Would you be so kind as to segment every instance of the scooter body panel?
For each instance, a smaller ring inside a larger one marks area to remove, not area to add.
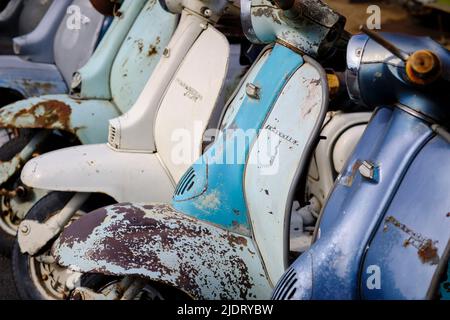
[[[361,275],[361,294],[363,299],[380,299],[399,300],[426,299],[433,279],[441,262],[447,265],[448,261],[444,254],[450,238],[450,218],[448,214],[450,206],[448,192],[450,185],[450,143],[438,135],[431,140],[422,148],[409,167],[392,199],[374,236],[371,240],[364,258]],[[375,281],[369,278],[373,274],[365,272],[372,266],[377,266],[381,272],[379,286],[374,288]],[[432,296],[438,292],[431,292]]]
[[[55,37],[62,23],[68,19],[67,10],[74,0],[64,0],[62,1],[53,1],[40,22],[33,31],[19,37],[13,38],[13,45],[14,53],[25,59],[33,62],[55,64],[54,51]],[[69,31],[66,35],[71,36]],[[94,10],[96,15],[98,13]]]
[[[328,103],[328,84],[323,82],[324,76],[321,71],[306,61],[290,78],[284,87],[266,120],[262,127],[263,131],[259,135],[249,153],[246,168],[244,179],[245,196],[253,230],[253,235],[271,279],[277,280],[284,273],[287,263],[287,253],[289,249],[286,237],[292,203],[292,190],[297,185],[299,173],[306,169],[300,164],[309,162],[308,146],[316,141],[312,132],[317,132],[317,127],[321,127]]]
[[[55,63],[63,76],[67,84],[70,84],[74,72],[85,64],[89,60],[98,44],[100,35],[104,24],[105,17],[97,11],[89,1],[81,0],[73,0],[67,11],[65,16],[58,28],[55,36],[53,50]]]
[[[114,148],[122,151],[141,152],[156,152],[155,137],[155,119],[161,103],[167,89],[173,80],[175,74],[191,48],[197,39],[206,29],[214,28],[208,25],[206,20],[194,14],[183,11],[180,21],[176,30],[165,49],[166,54],[161,58],[150,78],[132,108],[118,118],[110,121],[110,133],[108,143]],[[143,135],[148,138],[142,139]]]
[[[24,184],[33,188],[57,191],[103,193],[112,197],[118,202],[131,201],[135,202],[150,201],[169,203],[174,190],[174,186],[160,160],[157,154],[139,153],[122,153],[114,151],[107,144],[92,144],[94,145],[77,146],[44,154],[27,162],[21,174],[21,179]],[[70,167],[66,166],[70,159]]]
[[[260,95],[259,99],[251,98],[247,94],[235,97],[239,104],[233,118],[228,119],[228,126],[224,128],[217,138],[215,142],[192,167],[194,171],[200,174],[194,174],[192,187],[183,188],[181,182],[175,194],[173,204],[175,208],[186,214],[218,225],[226,229],[246,235],[251,235],[251,229],[248,211],[245,199],[244,183],[246,160],[250,152],[250,148],[257,138],[259,132],[287,82],[295,71],[305,63],[299,54],[292,54],[292,50],[277,44],[273,49],[265,52],[261,59],[265,59],[264,63],[256,74],[254,80],[250,78],[243,84],[244,88],[249,84],[253,84],[259,87]]]
[[[0,90],[7,89],[14,91],[25,97],[39,96],[49,94],[56,94],[66,92],[69,90],[61,74],[55,65],[53,64],[36,63],[25,60],[17,56],[0,56]]]
[[[104,100],[75,100],[66,95],[49,95],[45,96],[25,99],[3,108],[0,112],[0,127],[7,128],[23,128],[54,129],[66,131],[75,135],[84,144],[105,142],[108,134],[108,126],[107,121],[112,118],[116,117],[120,114],[116,107],[112,102]]]
[[[29,0],[10,0],[0,13],[0,54],[9,54],[13,53],[12,42],[12,37],[29,34],[44,20],[49,7],[54,4],[52,0],[39,1]],[[57,25],[53,27],[56,29]]]
[[[74,223],[68,226],[53,247],[53,255],[57,256],[58,263],[81,272],[99,272],[114,275],[134,275],[141,276],[177,287],[196,299],[267,299],[271,290],[262,265],[252,241],[247,237],[234,234],[178,212],[168,205],[159,204],[147,205],[136,205],[125,203],[100,209],[82,217]]]
[[[103,99],[108,100],[112,98],[111,91],[110,80],[112,71],[111,70],[120,49],[140,13],[147,0],[125,0],[120,7],[122,14],[121,18],[115,18],[90,59],[82,68],[77,71],[71,86],[71,94],[76,97],[82,99]],[[124,63],[124,61],[119,61],[116,63]]]
[[[154,134],[157,151],[171,175],[173,181],[179,181],[180,178],[195,160],[199,158],[202,152],[202,138],[216,107],[223,108],[217,104],[221,91],[224,86],[229,64],[230,46],[225,36],[214,28],[209,27],[198,38],[175,73],[171,82],[167,88],[158,109],[154,125]],[[180,147],[180,154],[176,154]]]
[[[110,85],[112,97],[122,114],[129,110],[133,105],[143,90],[145,85],[152,74],[162,55],[164,49],[169,42],[177,26],[178,20],[178,16],[168,12],[163,9],[158,1],[147,1],[139,14],[135,20],[131,29],[120,47],[112,65],[110,79],[106,79],[105,83]]]
[[[290,298],[299,299],[354,299],[360,297],[360,274],[367,271],[361,269],[365,254],[375,230],[382,222],[394,194],[413,160],[433,135],[432,129],[420,120],[398,109],[380,108],[372,119],[353,153],[338,178],[321,216],[319,227],[318,239],[305,254],[301,256],[290,268],[297,274],[296,279],[291,291],[295,289]],[[374,164],[377,172],[372,180],[364,177],[359,171],[363,161],[369,161]],[[290,292],[284,292],[285,296]]]

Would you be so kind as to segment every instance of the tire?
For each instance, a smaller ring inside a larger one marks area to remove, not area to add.
[[[188,295],[175,288],[159,283],[149,281],[147,285],[142,290],[136,300],[152,301],[159,300],[164,300],[187,301],[192,299]],[[109,286],[116,284],[124,278],[122,277],[93,273],[86,273],[81,276],[80,281],[81,287],[87,288],[97,293],[101,293],[103,290],[107,290]],[[76,297],[71,294],[69,298],[71,300],[79,300],[79,297]]]
[[[0,216],[0,254],[9,257],[13,246],[15,237],[12,233],[12,227],[15,221],[10,221],[4,212],[5,197],[0,196],[0,214],[3,216]],[[0,145],[0,161],[9,161],[27,145],[31,139],[32,135],[32,130],[20,129],[16,137]],[[1,188],[12,189],[17,185],[13,182],[8,182],[5,184],[1,185]],[[7,129],[0,129],[1,131]]]
[[[49,300],[66,299],[69,294],[64,285],[64,278],[72,273],[67,269],[56,264],[47,264],[37,261],[36,256],[48,254],[54,241],[51,241],[34,257],[21,253],[19,244],[16,238],[12,253],[12,263],[13,277],[19,297],[24,300]],[[27,214],[26,219],[42,222],[46,221],[52,216],[63,208],[72,197],[74,193],[64,192],[51,192],[45,196],[35,204]],[[88,212],[112,202],[109,198],[91,196],[79,210],[83,212]],[[59,277],[63,282],[55,281]]]

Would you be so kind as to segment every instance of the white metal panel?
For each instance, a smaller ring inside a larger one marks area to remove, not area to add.
[[[174,75],[177,70],[195,41],[203,30],[202,25],[206,21],[198,16],[184,11],[176,31],[172,37],[163,55],[133,107],[128,112],[117,118],[110,120],[110,133],[109,142],[111,146],[122,151],[145,152],[156,152],[153,126],[155,118],[161,99]],[[112,131],[115,137],[110,136]]]
[[[166,91],[157,114],[155,125],[155,141],[159,155],[175,181],[179,179],[194,161],[201,155],[202,137],[212,115],[221,90],[225,81],[228,65],[230,48],[227,39],[210,25],[200,36],[187,55]]]
[[[175,187],[171,182],[157,155],[146,153],[126,153],[114,151],[105,144],[78,146],[59,150],[42,155],[29,161],[22,170],[21,179],[28,186],[47,190],[60,191],[91,192],[106,193],[119,202],[170,202]]]
[[[274,283],[279,279],[285,270],[284,256],[286,251],[285,242],[285,223],[289,218],[292,199],[288,199],[291,187],[297,172],[298,167],[312,133],[320,118],[323,98],[323,86],[328,85],[322,82],[319,72],[311,65],[307,63],[297,70],[285,86],[266,121],[264,126],[269,134],[260,133],[250,152],[245,177],[245,192],[254,235],[271,280]],[[265,149],[268,138],[273,147]],[[267,164],[261,159],[268,158]]]

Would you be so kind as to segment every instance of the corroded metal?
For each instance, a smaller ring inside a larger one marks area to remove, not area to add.
[[[216,299],[261,299],[268,298],[271,289],[255,247],[250,238],[235,234],[182,214],[165,204],[137,205],[125,203],[103,208],[86,215],[66,229],[53,247],[53,253],[60,264],[81,272],[98,272],[114,275],[131,275],[142,276],[151,280],[158,281],[177,287],[195,298]]]
[[[49,129],[51,128],[68,130],[75,133],[76,129],[70,126],[71,107],[61,101],[55,100],[45,100],[33,105],[32,105],[27,109],[23,109],[16,113],[10,112],[7,108],[0,119],[0,127],[7,128],[20,128],[27,127],[31,125],[41,128]]]

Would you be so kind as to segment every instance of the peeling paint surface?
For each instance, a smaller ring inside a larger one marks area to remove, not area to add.
[[[60,264],[82,272],[99,272],[115,275],[136,275],[178,287],[195,298],[203,299],[265,299],[269,297],[271,290],[255,248],[251,239],[219,228],[182,214],[165,204],[137,205],[125,203],[100,209],[84,216],[66,228],[53,247],[53,253]]]
[[[30,128],[57,129],[69,132],[75,134],[82,143],[103,143],[107,141],[108,131],[108,120],[119,116],[119,111],[112,102],[104,100],[77,100],[65,95],[48,95],[46,96],[36,97],[16,102],[5,107],[0,110],[0,127],[13,128]]]
[[[244,191],[246,160],[250,152],[251,146],[255,143],[267,117],[277,100],[287,81],[304,63],[303,58],[299,55],[293,54],[292,50],[280,45],[276,45],[260,58],[265,62],[253,70],[242,86],[244,89],[250,80],[261,88],[260,99],[254,99],[240,92],[231,103],[233,110],[226,117],[226,124],[211,147],[193,164],[194,175],[192,187],[183,194],[175,194],[173,201],[174,208],[185,214],[219,225],[231,231],[247,236],[251,234],[248,212]]]
[[[327,49],[333,43],[328,43],[327,36],[335,31],[339,32],[344,27],[340,15],[321,2],[316,0],[311,0],[295,1],[293,9],[300,14],[297,18],[288,18],[283,11],[273,6],[271,2],[266,0],[259,0],[257,1],[252,1],[251,14],[251,23],[258,40],[264,43],[270,43],[279,40],[289,46],[313,56],[317,56],[325,47]]]

